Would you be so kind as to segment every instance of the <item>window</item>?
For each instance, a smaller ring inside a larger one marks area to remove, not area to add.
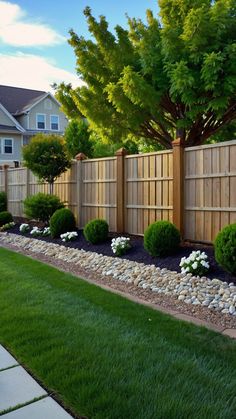
[[[3,154],[13,154],[13,139],[6,138],[2,140],[3,146]]]
[[[59,129],[59,119],[58,115],[52,115],[50,116],[51,130],[55,130],[58,131]]]
[[[45,115],[43,114],[37,114],[36,119],[36,125],[37,129],[45,129]]]

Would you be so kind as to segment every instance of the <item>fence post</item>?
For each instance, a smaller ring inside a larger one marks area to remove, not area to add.
[[[4,190],[7,194],[8,190],[8,171],[9,165],[5,165],[3,166],[4,172]]]
[[[124,166],[125,157],[128,153],[126,149],[125,148],[121,148],[115,153],[117,160],[116,186],[117,188],[117,233],[123,233],[125,229],[125,172],[125,164]]]
[[[83,182],[82,165],[83,159],[84,161],[87,157],[82,153],[80,153],[76,155],[75,158],[77,161],[77,181],[76,185],[77,195],[77,223],[78,227],[82,227],[82,221],[81,223],[82,217],[82,194]]]
[[[179,230],[183,239],[184,233],[184,147],[180,137],[178,138],[172,142],[173,148],[173,222]]]

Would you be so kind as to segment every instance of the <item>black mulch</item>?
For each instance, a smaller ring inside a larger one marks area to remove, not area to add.
[[[199,245],[184,243],[180,248],[177,253],[167,257],[159,258],[150,256],[143,247],[143,238],[139,236],[132,236],[124,233],[124,237],[130,237],[132,246],[132,248],[123,256],[121,258],[146,264],[153,264],[161,268],[166,268],[170,270],[180,272],[180,266],[179,268],[180,259],[185,256],[188,257],[192,250],[199,250],[204,251],[208,256],[210,264],[210,269],[207,275],[210,279],[217,278],[229,283],[232,282],[236,283],[236,277],[222,269],[215,261],[213,246]],[[86,241],[81,230],[77,230],[78,234],[78,238],[72,242],[63,243],[60,239],[53,239],[49,237],[42,238],[38,236],[38,239],[48,242],[51,242],[64,245],[67,247],[76,248],[99,253],[108,256],[114,256],[111,250],[111,238],[121,236],[117,234],[110,234],[108,239],[105,243],[94,245],[91,244]],[[10,230],[11,233],[23,235],[19,231],[19,223],[15,227]],[[29,234],[26,234],[27,237],[33,237]]]

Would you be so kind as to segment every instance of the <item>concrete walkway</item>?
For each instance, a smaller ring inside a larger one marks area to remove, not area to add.
[[[0,415],[5,419],[68,419],[72,418],[55,400],[50,397],[47,393],[18,363],[1,344],[0,346]]]

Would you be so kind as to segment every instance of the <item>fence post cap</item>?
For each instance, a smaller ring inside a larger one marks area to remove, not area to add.
[[[183,146],[183,142],[182,138],[179,137],[177,138],[173,141],[172,142],[172,146],[174,147],[179,146]]]
[[[9,165],[5,164],[3,166],[4,170],[7,170],[9,167]]]
[[[75,158],[77,161],[81,161],[87,159],[87,157],[84,153],[80,153],[76,155]]]
[[[124,156],[128,154],[128,151],[123,147],[119,149],[118,149],[115,154],[117,156]]]

